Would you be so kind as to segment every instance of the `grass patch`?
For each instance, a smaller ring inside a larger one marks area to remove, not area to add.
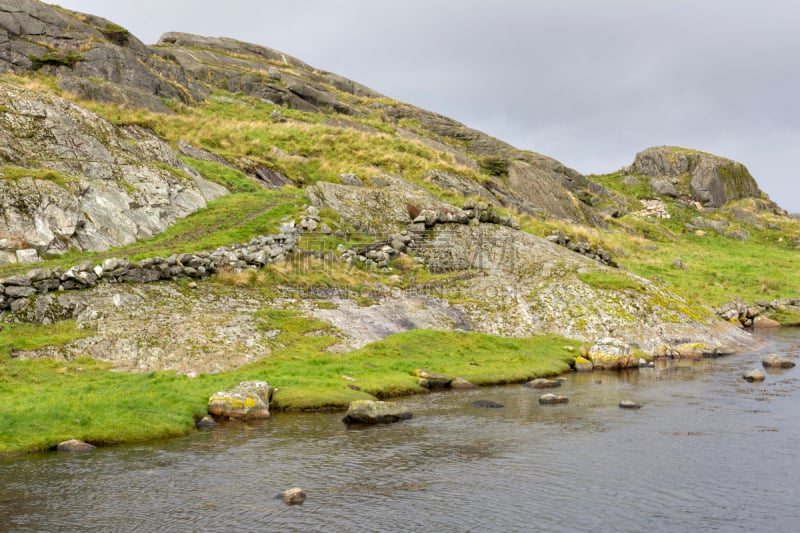
[[[0,177],[9,180],[16,180],[24,178],[29,178],[50,181],[66,189],[71,184],[77,182],[76,178],[61,172],[44,168],[28,168],[11,165],[2,165],[0,168]]]

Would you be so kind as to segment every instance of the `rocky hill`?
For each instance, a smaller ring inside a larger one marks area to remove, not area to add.
[[[588,343],[615,336],[650,354],[679,356],[723,353],[753,344],[737,324],[720,319],[704,304],[754,294],[784,296],[798,289],[788,276],[775,288],[756,271],[707,281],[720,265],[693,259],[724,240],[732,263],[749,253],[728,243],[765,247],[769,254],[794,251],[798,226],[761,192],[744,165],[698,151],[661,147],[641,151],[630,168],[608,176],[584,176],[551,158],[517,148],[446,117],[402,103],[278,51],[229,39],[169,33],[149,47],[114,22],[30,0],[0,0],[0,159],[0,262],[48,258],[34,276],[17,264],[5,273],[53,283],[52,292],[20,289],[21,277],[4,281],[4,306],[13,311],[8,320],[50,321],[75,318],[92,336],[45,352],[68,358],[88,353],[128,370],[170,369],[190,373],[232,368],[269,354],[275,336],[262,328],[264,309],[286,309],[333,324],[341,341],[332,350],[345,351],[397,332],[418,328],[474,330],[506,336],[558,333]],[[205,280],[212,271],[182,270],[174,276],[152,274],[153,265],[175,266],[181,254],[249,241],[257,232],[291,234],[298,246],[286,255],[286,265],[252,271],[272,261],[252,261],[227,250],[224,272],[189,291],[180,280],[145,286],[117,281],[151,281],[190,277]],[[110,255],[131,257],[130,267],[150,274],[108,278],[101,265]],[[95,275],[84,291],[71,291],[78,272]],[[68,251],[79,254],[80,269],[52,255]]]

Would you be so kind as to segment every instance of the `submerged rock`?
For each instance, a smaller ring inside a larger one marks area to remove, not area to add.
[[[562,382],[560,381],[541,378],[537,378],[524,384],[524,387],[537,389],[552,388],[556,388],[561,386]]]
[[[394,402],[388,402],[368,400],[357,400],[350,403],[348,410],[342,421],[348,424],[367,424],[392,423],[411,418],[412,414],[406,407]]]
[[[489,400],[476,400],[471,403],[472,407],[487,408],[503,408],[504,406],[503,404]]]
[[[233,390],[218,392],[211,396],[208,403],[208,413],[216,417],[242,419],[256,419],[269,417],[269,403],[272,393],[270,386],[267,382],[259,381],[240,382]]]
[[[779,356],[776,354],[770,354],[762,360],[762,365],[766,368],[791,368],[795,366],[795,362],[783,357]]]

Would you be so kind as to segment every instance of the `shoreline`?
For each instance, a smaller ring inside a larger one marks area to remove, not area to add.
[[[191,411],[190,419],[183,418],[182,422],[167,433],[154,427],[135,434],[120,433],[113,430],[103,432],[103,438],[92,438],[92,434],[74,430],[80,426],[72,426],[72,431],[66,430],[62,436],[47,443],[33,444],[0,453],[0,458],[11,458],[29,454],[54,451],[58,443],[73,438],[98,446],[145,442],[184,436],[201,429],[198,423],[207,414],[206,401],[212,393],[204,394],[213,387],[203,382],[214,376],[207,375],[192,379],[182,376],[162,376],[166,382],[181,382],[194,390],[196,398],[204,398],[202,408],[194,401],[194,405],[188,405],[188,401],[181,402],[183,409]],[[405,382],[401,388],[389,386],[386,381],[383,388],[372,388],[369,392],[347,389],[353,395],[352,399],[325,403],[317,403],[319,396],[309,395],[304,398],[303,387],[282,386],[280,380],[272,380],[279,387],[270,403],[270,413],[291,414],[313,412],[344,412],[353,399],[387,400],[414,396],[431,392],[415,383],[412,371],[399,376]],[[570,344],[562,344],[558,355],[550,355],[534,366],[528,361],[515,363],[509,358],[498,361],[493,371],[484,371],[479,379],[474,372],[468,381],[481,388],[522,384],[536,378],[551,378],[577,371],[569,363],[579,351],[576,340]],[[769,341],[760,339],[757,346],[716,356],[701,356],[683,359],[697,360],[705,358],[720,357],[757,350],[764,347]],[[254,372],[242,371],[223,376],[216,381],[232,383],[236,379],[259,374]],[[363,352],[355,360],[361,364],[369,364],[368,359],[376,359],[375,346],[372,353],[365,354],[363,349],[355,352]],[[407,332],[412,335],[441,335],[460,336],[453,332],[425,331]],[[593,370],[588,373],[618,374],[622,372],[639,372],[638,368],[614,370]],[[112,417],[121,416],[125,410],[123,405],[110,406]],[[479,334],[459,334],[484,340],[492,337]],[[219,424],[226,425],[239,422],[214,420]],[[675,358],[659,357],[653,361],[669,361]],[[532,343],[542,339],[522,339],[523,343]],[[447,376],[459,377],[459,372],[445,372]],[[557,338],[556,344],[570,342],[566,339]],[[381,375],[384,379],[391,377],[398,378],[395,370],[393,376]],[[434,390],[442,392],[456,390],[444,388]],[[104,370],[110,377],[115,373]],[[428,365],[431,369],[440,367]]]

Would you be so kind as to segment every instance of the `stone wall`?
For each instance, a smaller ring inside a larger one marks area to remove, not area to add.
[[[211,252],[173,254],[166,258],[154,257],[138,261],[130,261],[124,258],[107,258],[99,264],[89,261],[65,269],[60,267],[55,269],[35,268],[24,274],[17,275],[0,280],[0,309],[16,312],[26,308],[31,296],[45,294],[49,292],[89,288],[101,283],[137,282],[143,283],[184,278],[205,278],[224,269],[240,271],[252,268],[261,268],[265,265],[283,261],[297,249],[297,240],[294,232],[283,232],[277,235],[256,237],[247,243],[221,248]]]

